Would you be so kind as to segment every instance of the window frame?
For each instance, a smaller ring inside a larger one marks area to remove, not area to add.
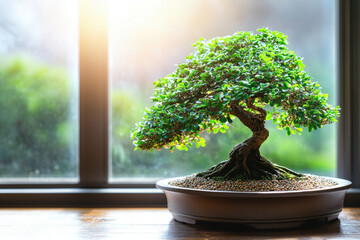
[[[358,13],[360,9],[360,5],[359,1],[353,0],[338,0],[338,78],[338,89],[339,103],[342,108],[338,126],[338,132],[337,177],[344,178],[353,182],[352,187],[347,193],[345,200],[345,206],[360,206],[360,152],[359,148],[360,140],[360,109],[360,98],[358,94],[360,93],[360,86],[359,82],[360,74],[360,70],[358,67],[360,63],[360,50],[358,43],[360,40],[360,17]]]
[[[107,1],[101,0],[79,0],[79,79],[80,83],[79,98],[80,117],[79,126],[79,183],[22,183],[0,184],[0,206],[4,207],[15,206],[62,206],[154,206],[166,206],[166,200],[164,194],[155,188],[155,182],[136,182],[108,183],[108,176],[110,167],[108,159],[109,153],[109,107],[107,18],[103,17],[107,10]],[[360,90],[360,85],[357,80],[360,76],[360,70],[357,66],[360,62],[360,49],[358,45],[360,38],[360,17],[357,13],[360,9],[360,2],[352,0],[337,0],[338,6],[338,85],[339,103],[342,108],[342,114],[338,126],[338,137],[337,176],[353,181],[353,188],[348,191],[345,201],[345,206],[360,206],[360,151],[358,147],[360,142],[359,110],[360,98],[357,94]],[[95,24],[86,24],[89,17],[97,20]],[[93,8],[101,5],[101,8]]]

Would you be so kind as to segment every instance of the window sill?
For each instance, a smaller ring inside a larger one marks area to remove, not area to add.
[[[360,207],[360,188],[352,188],[347,191],[344,202],[344,207]]]
[[[166,199],[163,192],[154,188],[65,188],[51,189],[29,188],[27,189],[0,189],[0,207],[146,207],[166,207]],[[360,188],[352,188],[347,192],[344,203],[344,207],[360,207]]]
[[[125,207],[138,207],[142,206],[161,207],[166,207],[166,198],[162,191],[154,188],[74,188],[44,189],[32,189],[0,189],[0,206],[3,207]]]

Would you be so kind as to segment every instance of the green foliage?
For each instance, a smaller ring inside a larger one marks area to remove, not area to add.
[[[327,94],[323,94],[319,84],[311,81],[311,77],[305,72],[302,60],[286,47],[287,43],[286,36],[282,33],[263,28],[258,30],[260,34],[254,34],[250,32],[238,32],[231,36],[220,37],[208,40],[201,39],[194,44],[195,52],[186,58],[186,62],[179,64],[173,73],[155,82],[154,104],[145,110],[145,118],[137,124],[132,133],[133,142],[137,148],[147,150],[164,148],[186,150],[195,142],[197,147],[205,145],[204,140],[200,135],[201,131],[215,132],[225,132],[234,117],[230,113],[232,104],[237,104],[246,107],[249,102],[260,108],[267,106],[271,107],[267,115],[267,120],[271,120],[281,129],[285,129],[288,135],[303,132],[302,127],[308,127],[309,132],[320,128],[325,124],[335,122],[339,112],[339,107],[334,108],[327,104]],[[246,108],[247,111],[257,113],[256,111]]]
[[[67,74],[64,69],[49,66],[24,57],[15,57],[11,58],[0,58],[0,107],[1,111],[0,118],[0,177],[74,177],[76,173],[74,157],[75,158],[77,142],[75,124],[70,120],[70,88]]]

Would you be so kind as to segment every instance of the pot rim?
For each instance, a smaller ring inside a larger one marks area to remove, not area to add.
[[[352,183],[349,181],[344,179],[331,177],[323,177],[338,183],[335,186],[318,189],[305,190],[289,191],[279,191],[257,192],[244,192],[230,191],[210,190],[196,189],[173,186],[168,183],[171,181],[182,179],[187,176],[182,177],[170,178],[160,180],[156,182],[156,187],[164,191],[169,191],[174,192],[191,194],[202,195],[217,197],[233,197],[246,198],[253,197],[251,198],[276,197],[291,197],[302,196],[323,194],[333,192],[341,191],[345,191],[351,187]]]

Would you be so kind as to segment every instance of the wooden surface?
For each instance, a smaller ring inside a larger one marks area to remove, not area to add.
[[[360,208],[345,208],[340,215],[339,219],[331,222],[311,222],[306,224],[300,228],[287,230],[255,230],[245,226],[235,225],[204,224],[193,226],[175,222],[167,209],[161,208],[80,208],[76,209],[48,208],[42,209],[0,209],[0,240],[15,239],[24,239],[28,240],[35,239],[63,239],[67,240],[76,239],[147,239],[260,239],[288,238],[295,239],[360,239]]]

